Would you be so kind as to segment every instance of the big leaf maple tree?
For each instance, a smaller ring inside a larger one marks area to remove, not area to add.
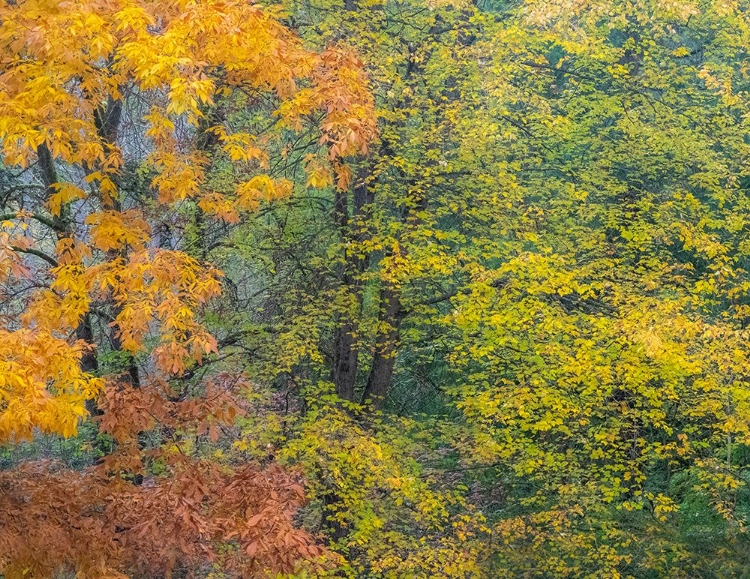
[[[77,2],[21,0],[0,5],[0,152],[9,187],[0,193],[0,280],[3,304],[0,322],[0,437],[4,442],[29,438],[36,432],[73,436],[88,408],[99,422],[98,461],[88,469],[71,473],[51,464],[7,470],[0,475],[0,570],[6,577],[49,576],[68,569],[82,576],[154,575],[205,568],[212,560],[229,574],[247,576],[269,570],[293,570],[298,563],[322,555],[312,536],[293,525],[293,515],[303,496],[294,474],[273,466],[218,464],[191,451],[193,439],[214,439],[242,408],[235,395],[247,381],[239,374],[212,374],[206,365],[218,355],[218,344],[198,319],[198,311],[221,292],[221,274],[185,241],[187,225],[209,217],[235,223],[263,203],[289,195],[293,183],[269,175],[270,164],[289,158],[291,137],[305,134],[312,145],[304,160],[311,176],[333,170],[346,182],[345,156],[363,152],[374,132],[373,107],[359,63],[351,53],[333,46],[320,53],[307,51],[271,9],[241,1],[96,0]],[[205,176],[218,163],[229,167],[236,177],[230,187],[210,189]],[[234,107],[254,113],[242,120],[225,113]]]

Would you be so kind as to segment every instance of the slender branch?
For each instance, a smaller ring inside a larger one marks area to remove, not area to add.
[[[42,259],[48,263],[53,267],[57,267],[59,264],[54,258],[43,252],[32,248],[22,248],[18,246],[10,246],[13,250],[19,253],[23,253],[33,255],[38,257]]]
[[[35,213],[30,216],[35,220],[39,222],[56,231],[60,231],[60,225],[53,220],[45,216],[38,213]]]
[[[39,213],[34,213],[29,216],[33,219],[39,222],[56,231],[60,229],[60,225],[56,224],[54,220]],[[0,221],[11,220],[18,219],[18,212],[14,212],[10,213],[0,214]]]

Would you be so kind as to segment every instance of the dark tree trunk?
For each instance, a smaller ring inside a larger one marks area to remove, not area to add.
[[[403,315],[399,290],[390,283],[386,283],[380,293],[380,303],[379,326],[384,329],[377,335],[370,373],[363,397],[363,401],[371,400],[374,409],[382,409],[391,385],[399,345],[400,325]]]
[[[331,374],[338,396],[346,400],[353,400],[358,369],[359,341],[357,335],[359,327],[358,318],[362,304],[362,291],[361,276],[367,265],[367,257],[362,257],[355,245],[365,239],[368,233],[362,220],[372,201],[372,194],[367,182],[370,167],[365,167],[360,173],[353,187],[353,217],[349,219],[348,194],[337,190],[334,202],[334,219],[339,230],[343,244],[344,260],[344,269],[342,280],[345,291],[352,301],[351,308],[339,322],[335,332],[333,365]],[[355,244],[353,250],[348,247]]]
[[[350,319],[341,323],[336,330],[334,349],[334,356],[332,378],[336,388],[336,392],[339,397],[346,400],[354,400],[354,390],[358,368],[358,345],[356,335],[358,327],[356,320]]]
[[[113,149],[116,145],[117,135],[122,115],[122,101],[113,99],[110,95],[107,102],[97,109],[94,117],[99,136],[109,150]],[[139,371],[134,357],[128,353],[126,360],[126,371],[132,387],[137,388],[141,386]],[[122,351],[122,345],[119,335],[119,329],[116,324],[112,324],[109,337],[111,348],[116,351]],[[101,200],[103,208],[107,210],[118,211],[122,210],[121,200],[117,197],[110,198],[103,196]],[[107,259],[112,260],[118,257],[125,257],[125,250],[108,252]],[[116,318],[120,312],[120,308],[112,302],[112,319]],[[114,183],[119,186],[118,182]]]

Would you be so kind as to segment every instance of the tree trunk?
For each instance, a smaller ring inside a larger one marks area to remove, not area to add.
[[[399,345],[400,325],[403,315],[400,298],[400,291],[387,281],[380,292],[380,303],[379,326],[382,330],[378,333],[370,372],[362,401],[370,400],[375,409],[382,409],[391,385]]]
[[[372,195],[367,182],[370,171],[369,166],[365,166],[360,172],[353,188],[353,219],[349,218],[348,196],[346,192],[337,191],[334,203],[334,219],[340,231],[344,255],[344,270],[342,278],[343,286],[347,296],[351,299],[350,308],[340,321],[336,329],[334,339],[334,355],[331,376],[338,396],[346,400],[354,400],[354,393],[358,369],[359,341],[357,335],[359,324],[358,318],[362,305],[362,289],[361,276],[367,265],[367,258],[362,256],[356,245],[364,240],[368,233],[363,223],[365,214],[372,201]]]

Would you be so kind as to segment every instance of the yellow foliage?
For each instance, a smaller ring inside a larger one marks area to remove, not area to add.
[[[35,429],[64,436],[76,435],[79,420],[86,414],[85,401],[94,397],[104,385],[102,380],[80,370],[80,359],[86,344],[78,343],[71,346],[68,342],[54,336],[49,330],[39,328],[12,331],[0,330],[0,440],[31,438]]]

